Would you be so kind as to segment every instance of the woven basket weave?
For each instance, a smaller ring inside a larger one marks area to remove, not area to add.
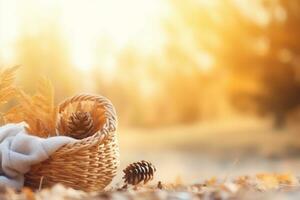
[[[64,146],[58,150],[48,159],[36,165],[32,166],[31,170],[25,175],[25,185],[32,188],[47,187],[51,186],[57,183],[61,183],[69,187],[86,191],[95,191],[104,189],[111,181],[116,174],[119,163],[119,152],[116,135],[116,124],[117,122],[115,110],[111,102],[102,96],[88,95],[78,95],[65,100],[59,105],[58,120],[58,126],[59,124],[59,118],[64,116],[66,114],[71,114],[75,111],[69,108],[79,103],[82,104],[84,110],[91,103],[95,104],[99,107],[103,108],[103,113],[99,120],[103,121],[102,128],[93,135]]]

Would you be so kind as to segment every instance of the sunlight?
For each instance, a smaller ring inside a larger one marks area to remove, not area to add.
[[[199,70],[205,73],[209,73],[212,69],[213,71],[214,59],[210,54],[205,53],[201,53],[199,54],[198,54],[196,59],[197,59],[198,66]]]
[[[14,54],[14,49],[12,48],[14,44],[15,40],[19,33],[18,26],[18,20],[16,16],[13,14],[17,12],[17,2],[9,1],[4,3],[4,2],[0,0],[0,48],[1,46],[0,53],[0,64],[7,65],[11,65],[15,55]]]
[[[98,1],[92,0],[87,5],[86,1],[65,1],[61,2],[62,16],[61,24],[64,35],[69,44],[73,62],[76,67],[83,70],[90,70],[93,66],[93,61],[95,58],[95,49],[101,48],[101,43],[96,43],[102,38],[107,38],[115,48],[120,50],[127,45],[137,45],[141,47],[141,49],[145,49],[156,44],[160,41],[154,33],[157,32],[158,24],[157,18],[161,5],[161,1],[132,0],[126,1],[113,0],[107,1]],[[105,69],[108,71],[112,71],[112,69]],[[111,65],[103,65],[108,67]]]
[[[162,36],[160,28],[161,14],[166,6],[162,0],[130,0],[126,1],[118,0],[90,0],[88,3],[83,0],[66,1],[52,0],[45,0],[41,1],[37,0],[19,1],[14,0],[8,1],[0,0],[0,25],[1,33],[0,42],[2,49],[7,48],[9,52],[1,52],[0,57],[7,62],[14,56],[8,48],[15,47],[13,43],[18,40],[19,35],[26,34],[34,37],[49,31],[46,27],[56,26],[52,30],[58,30],[64,41],[69,52],[72,64],[79,70],[88,71],[95,66],[95,59],[99,62],[97,50],[103,48],[101,42],[103,39],[109,41],[112,50],[115,54],[127,46],[131,46],[139,49],[143,52],[153,52],[159,48],[162,41]],[[114,68],[109,69],[111,65],[100,63],[99,64],[112,74]]]

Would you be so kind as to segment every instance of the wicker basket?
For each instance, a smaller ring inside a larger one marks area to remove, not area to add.
[[[32,188],[47,187],[51,186],[57,183],[61,183],[69,187],[86,191],[94,191],[104,189],[111,181],[116,174],[119,163],[119,152],[115,130],[117,121],[114,108],[110,101],[101,96],[87,95],[78,95],[65,100],[59,105],[58,120],[58,126],[59,124],[59,119],[67,114],[71,114],[79,103],[81,104],[83,110],[88,110],[92,107],[88,106],[92,103],[103,109],[103,112],[98,121],[103,122],[100,130],[93,135],[64,146],[57,151],[48,159],[36,165],[32,166],[31,170],[25,175],[25,185]]]

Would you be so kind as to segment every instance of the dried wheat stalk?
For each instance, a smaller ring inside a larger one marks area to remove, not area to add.
[[[3,69],[0,72],[0,105],[2,105],[8,101],[13,97],[14,97],[16,92],[16,88],[13,85],[13,84],[15,77],[16,72],[19,67],[20,66],[15,66],[15,67]]]
[[[13,84],[15,77],[16,72],[19,67],[20,66],[14,66],[16,67],[8,68],[7,68],[0,70],[0,106],[1,106],[6,103],[15,96],[17,90],[14,86]],[[0,113],[0,124],[5,123],[4,113]]]
[[[4,123],[17,123],[22,121],[26,122],[28,126],[26,128],[28,133],[41,137],[47,137],[56,135],[56,129],[58,130],[58,134],[65,135],[78,139],[82,139],[90,136],[101,129],[105,121],[104,108],[94,102],[90,104],[86,103],[84,106],[80,103],[71,106],[68,111],[58,118],[58,113],[57,108],[54,104],[54,89],[51,83],[48,79],[43,78],[39,80],[36,95],[31,96],[20,90],[16,90],[12,85],[17,67],[14,67],[1,71],[0,76],[0,105],[4,103],[14,96],[18,97],[18,104],[0,116],[3,119]]]
[[[18,91],[17,96],[19,100],[19,104],[9,110],[4,116],[6,122],[10,122],[15,123],[20,121],[24,121],[28,124],[27,131],[32,134],[42,137],[47,137],[55,134],[56,130],[55,125],[56,127],[56,121],[57,109],[54,104],[54,90],[51,82],[47,79],[44,78],[39,80],[38,85],[37,93],[33,96],[28,95],[24,91],[20,90]]]

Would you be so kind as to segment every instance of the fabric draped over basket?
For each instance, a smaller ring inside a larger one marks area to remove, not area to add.
[[[57,128],[59,133],[61,127],[59,123],[63,117],[69,116],[78,109],[79,103],[82,110],[88,112],[92,112],[92,109],[98,108],[102,111],[99,115],[95,115],[94,122],[101,122],[101,127],[93,135],[63,146],[55,152],[46,160],[31,167],[31,170],[25,174],[25,185],[32,188],[47,187],[52,186],[57,183],[61,183],[69,187],[86,191],[98,191],[103,189],[110,183],[117,172],[117,168],[119,165],[119,151],[116,134],[117,120],[115,109],[109,100],[105,97],[96,95],[83,94],[81,95],[77,95],[67,99],[59,105],[58,120]]]
[[[32,135],[28,135],[25,129],[26,123],[20,123],[18,124],[7,124],[1,127],[0,128],[0,165],[1,163],[0,172],[1,172],[0,179],[0,185],[9,186],[16,189],[22,189],[24,182],[24,174],[27,173],[32,165],[39,163],[49,158],[49,156],[62,146],[77,141],[74,139],[69,137],[61,136],[46,138],[40,138]]]

